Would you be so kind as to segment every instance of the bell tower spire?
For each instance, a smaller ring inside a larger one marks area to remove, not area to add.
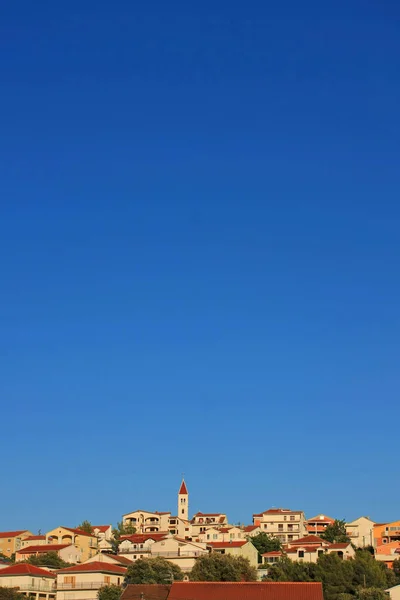
[[[178,494],[178,518],[188,520],[189,496],[188,492],[184,478],[183,478]]]

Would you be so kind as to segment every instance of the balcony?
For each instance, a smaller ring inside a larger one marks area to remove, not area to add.
[[[74,589],[79,590],[98,590],[102,587],[109,584],[102,582],[77,582],[73,583],[59,583],[56,590],[70,590]]]
[[[197,557],[202,555],[206,553],[204,552],[189,551],[185,552],[152,552],[150,557],[178,558],[187,557]]]
[[[25,584],[17,586],[17,589],[22,592],[22,591],[39,592],[55,593],[57,589],[55,583],[54,585],[50,584],[47,584],[43,582],[37,582],[34,584]]]

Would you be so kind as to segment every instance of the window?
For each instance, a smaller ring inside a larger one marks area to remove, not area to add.
[[[300,558],[304,558],[304,552],[303,550],[299,550],[298,553],[298,557]]]
[[[134,561],[137,557],[137,555],[134,555],[133,557]]]
[[[295,516],[293,515],[290,516],[290,521],[295,521]]]
[[[267,524],[264,524],[264,529],[267,529]]]
[[[117,580],[117,585],[120,585],[120,577],[118,577]]]
[[[185,510],[183,509],[182,508],[181,513],[184,514]]]
[[[218,534],[213,534],[213,538],[214,540],[218,539]]]
[[[283,524],[278,524],[278,531],[283,531]]]
[[[284,519],[285,522],[287,520],[287,516],[285,514]]]
[[[210,540],[210,536],[211,535],[207,534],[207,540]]]
[[[104,576],[104,583],[107,585],[111,584],[110,583],[110,576]]]

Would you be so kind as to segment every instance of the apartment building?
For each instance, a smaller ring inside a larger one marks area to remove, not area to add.
[[[34,556],[42,556],[51,552],[56,552],[59,557],[66,562],[73,564],[81,561],[82,551],[77,545],[71,544],[42,544],[35,546],[26,546],[17,551],[15,556],[17,561],[25,561]]]
[[[319,514],[319,515],[307,520],[306,527],[308,534],[320,536],[325,530],[328,526],[334,524],[334,519],[323,514]]]
[[[56,578],[55,574],[44,569],[28,564],[15,564],[0,570],[0,587],[13,588],[31,600],[55,600],[56,596],[55,582]]]
[[[79,529],[61,526],[46,533],[46,543],[50,545],[54,544],[61,545],[72,545],[77,546],[80,550],[80,562],[83,562],[92,556],[97,553],[98,541],[96,535],[85,532]]]
[[[362,516],[346,524],[346,532],[349,537],[351,541],[356,547],[374,546],[374,526],[377,524],[368,517]]]
[[[18,550],[21,549],[22,541],[29,536],[34,535],[28,530],[19,530],[15,531],[0,532],[0,553],[9,558]]]
[[[303,511],[293,511],[289,509],[281,508],[272,508],[264,512],[253,515],[253,525],[260,527],[261,531],[277,537],[283,544],[286,544],[303,537],[307,533],[305,516]]]

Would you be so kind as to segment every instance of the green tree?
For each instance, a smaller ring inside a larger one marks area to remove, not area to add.
[[[26,600],[26,596],[25,596],[14,589],[12,588],[4,587],[0,587],[0,600]]]
[[[79,529],[84,532],[89,534],[93,534],[93,527],[89,520],[84,520],[81,524],[77,526],[77,529]]]
[[[129,524],[124,524],[122,520],[121,522],[117,522],[117,526],[112,529],[112,536],[113,536],[111,540],[112,550],[116,554],[118,551],[118,547],[120,542],[121,536],[128,535],[132,535],[136,533],[136,529],[133,525]]]
[[[71,565],[60,558],[56,551],[50,551],[46,553],[36,556],[34,555],[29,558],[27,562],[33,565],[41,567],[58,568],[56,569],[67,567]]]
[[[113,585],[108,585],[104,586],[99,589],[97,597],[98,597],[98,600],[119,600],[122,592],[122,590],[120,586],[115,585],[111,584]]]
[[[400,559],[397,559],[393,561],[392,569],[394,574],[396,578],[396,583],[399,583],[400,585]]]
[[[247,537],[248,541],[252,543],[255,546],[259,553],[258,562],[261,563],[262,561],[261,555],[267,552],[274,551],[278,551],[282,549],[282,545],[278,538],[275,537],[264,532],[260,532],[260,533],[253,537]]]
[[[125,584],[166,584],[171,583],[174,581],[182,581],[184,576],[182,571],[179,566],[161,557],[151,558],[139,559],[129,566],[125,578]]]
[[[359,589],[356,596],[357,600],[388,600],[388,596],[386,592],[379,588],[375,588],[372,587],[368,588],[363,588]]]
[[[190,574],[190,579],[193,581],[257,581],[257,576],[256,568],[252,567],[249,561],[243,557],[236,557],[228,554],[213,553],[201,556],[197,560]]]
[[[331,543],[339,543],[350,542],[350,538],[347,534],[344,520],[335,520],[332,524],[328,525],[323,532],[320,537]]]

